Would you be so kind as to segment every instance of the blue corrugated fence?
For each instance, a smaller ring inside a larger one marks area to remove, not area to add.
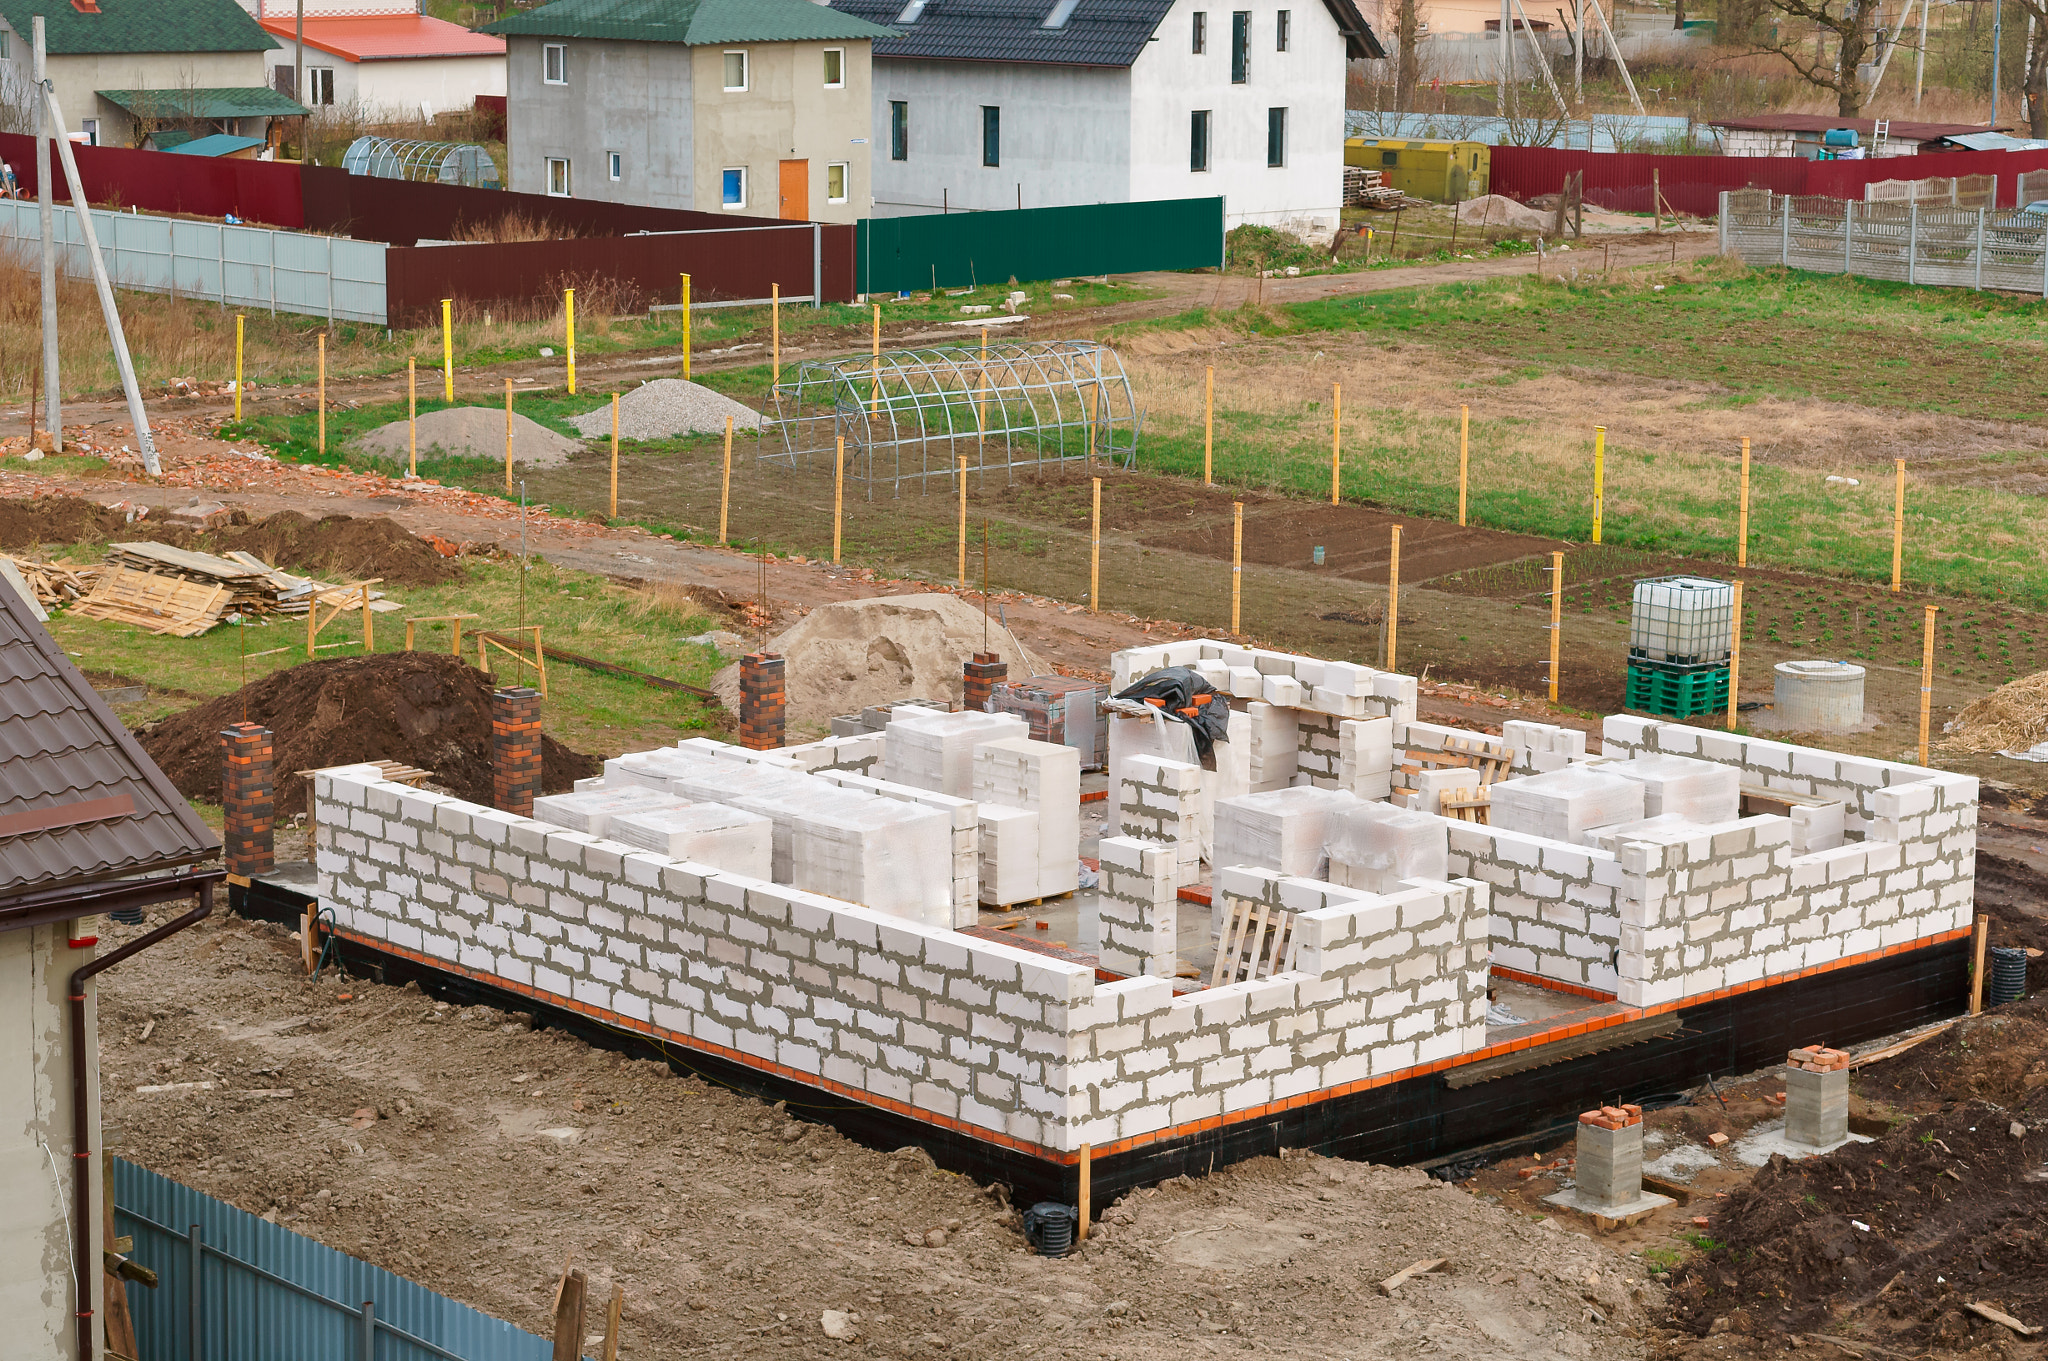
[[[134,1235],[133,1259],[159,1273],[157,1289],[131,1282],[126,1288],[142,1354],[150,1361],[539,1361],[552,1356],[551,1343],[418,1285],[117,1157],[113,1162],[117,1233]]]

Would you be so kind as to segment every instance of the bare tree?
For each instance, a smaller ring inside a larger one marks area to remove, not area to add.
[[[1416,90],[1420,82],[1418,0],[1398,0],[1396,35],[1397,47],[1396,108],[1403,113],[1413,111]]]
[[[1781,23],[1753,38],[1757,50],[1782,57],[1803,81],[1836,95],[1839,117],[1859,118],[1866,94],[1860,71],[1878,9],[1878,0],[1771,0],[1772,8],[1785,18],[1809,21],[1814,27],[1811,43],[1803,31],[1795,32],[1791,24]],[[1831,34],[1835,37],[1835,55],[1831,62],[1825,50],[1825,36]]]
[[[2031,32],[2032,43],[2027,52],[2023,88],[2030,137],[2038,139],[2048,138],[2048,0],[2017,0],[2032,21]]]

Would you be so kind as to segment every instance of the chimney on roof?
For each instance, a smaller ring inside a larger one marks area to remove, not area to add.
[[[81,13],[96,14],[101,12],[99,7],[98,0],[71,0],[74,9]]]

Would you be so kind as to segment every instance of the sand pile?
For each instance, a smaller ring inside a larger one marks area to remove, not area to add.
[[[505,447],[505,414],[501,407],[452,407],[417,417],[417,446],[422,456],[434,451],[446,456],[479,457],[503,462]],[[513,456],[515,463],[533,467],[558,467],[583,448],[579,441],[556,433],[515,411],[513,418]],[[353,447],[370,454],[403,460],[408,456],[408,424],[401,419],[358,436]]]
[[[1968,704],[1949,727],[1942,745],[1966,751],[2024,751],[2048,739],[2048,670],[2018,678]]]
[[[1483,195],[1460,204],[1456,210],[1459,222],[1467,225],[1533,231],[1546,231],[1554,220],[1554,215],[1544,213],[1501,195]]]
[[[736,430],[753,430],[764,424],[763,416],[752,408],[701,385],[682,379],[657,379],[621,395],[619,403],[619,432],[621,440],[657,440],[689,433],[722,433],[729,416]],[[587,437],[609,439],[611,431],[611,406],[608,399],[599,407],[568,422]]]
[[[948,593],[886,596],[824,605],[770,641],[769,649],[786,657],[786,723],[791,736],[808,736],[827,728],[831,716],[855,712],[864,706],[913,697],[960,700],[963,693],[963,664],[983,648],[983,612]],[[1041,673],[1040,663],[995,620],[988,630],[989,649],[1000,653],[1014,679]],[[739,712],[738,663],[719,671],[711,684],[733,713]]]
[[[489,805],[492,797],[490,683],[486,675],[447,653],[403,652],[315,661],[275,672],[237,691],[169,717],[136,734],[143,747],[187,798],[217,803],[221,800],[219,732],[244,718],[272,729],[278,814],[281,821],[304,809],[307,782],[294,771],[388,758],[434,772],[434,785],[466,800]],[[543,736],[543,792],[567,791],[575,779],[597,774],[601,762]]]

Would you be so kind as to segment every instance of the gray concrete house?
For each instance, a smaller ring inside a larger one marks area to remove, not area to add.
[[[875,214],[881,216],[1222,195],[1229,224],[1258,223],[1326,239],[1340,220],[1346,61],[1385,55],[1353,0],[1233,0],[1229,9],[1194,0],[829,0],[835,9],[890,26],[896,33],[874,42]]]
[[[484,27],[507,38],[510,187],[516,191],[802,221],[850,222],[869,213],[871,121],[870,42],[891,30],[802,0],[557,0]]]

